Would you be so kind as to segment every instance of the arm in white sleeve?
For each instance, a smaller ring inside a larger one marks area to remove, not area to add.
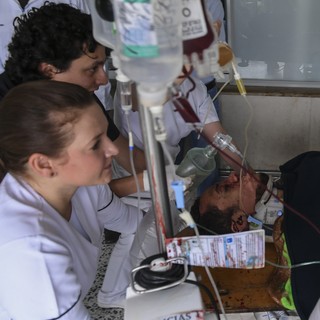
[[[99,196],[101,203],[100,208],[98,211],[98,219],[107,229],[123,233],[135,233],[140,222],[142,220],[143,214],[137,207],[126,204],[121,200],[107,188],[100,188],[101,193]],[[106,204],[104,199],[108,199],[108,202]]]

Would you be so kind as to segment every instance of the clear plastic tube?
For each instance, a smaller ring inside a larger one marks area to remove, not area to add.
[[[132,109],[132,96],[131,87],[132,83],[133,82],[129,81],[124,82],[118,81],[120,89],[120,97],[121,107],[124,111],[128,111]]]

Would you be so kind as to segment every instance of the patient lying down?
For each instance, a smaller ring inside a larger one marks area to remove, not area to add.
[[[217,234],[221,234],[245,231],[264,225],[272,225],[278,216],[282,214],[283,210],[282,203],[278,200],[283,197],[283,192],[273,181],[272,177],[263,173],[258,173],[254,176],[248,175],[242,177],[241,181],[235,173],[231,173],[225,180],[210,187],[196,200],[191,208],[191,213],[195,221],[200,227],[201,234],[208,234],[209,230]],[[201,226],[207,227],[202,229]]]
[[[200,234],[221,234],[245,231],[250,229],[249,221],[251,216],[260,220],[262,224],[272,225],[278,216],[273,209],[273,215],[267,215],[266,204],[273,200],[268,191],[270,189],[282,196],[282,191],[272,188],[272,178],[265,174],[259,173],[254,177],[247,175],[242,177],[241,182],[239,176],[232,172],[229,177],[220,182],[209,187],[194,203],[191,209],[191,213],[195,222],[198,223]],[[131,254],[135,265],[138,265],[145,257],[158,253],[158,244],[156,236],[156,226],[153,212],[149,211],[143,219],[140,225],[132,247]],[[173,209],[175,205],[172,202],[172,207],[175,235],[186,226],[179,217],[179,212]],[[256,208],[260,210],[257,218]],[[280,211],[277,208],[276,212]],[[205,228],[200,227],[205,225]]]
[[[196,224],[205,226],[207,230],[199,230],[203,234],[217,233],[222,234],[249,230],[251,226],[250,219],[255,218],[264,224],[273,226],[273,239],[279,257],[278,264],[283,266],[288,265],[296,265],[300,263],[309,263],[305,267],[291,269],[287,268],[275,268],[268,290],[274,300],[287,309],[296,310],[301,319],[307,320],[319,299],[320,275],[320,251],[315,249],[319,247],[320,221],[319,183],[320,179],[320,152],[310,151],[297,156],[279,167],[282,179],[276,182],[268,175],[258,172],[255,177],[247,175],[242,177],[241,182],[238,176],[233,173],[227,178],[221,182],[208,188],[194,203],[190,210]],[[138,266],[143,259],[159,252],[157,242],[153,213],[149,212],[143,219],[136,236],[134,244],[130,252],[133,266]],[[180,224],[176,224],[176,234],[181,230]],[[286,205],[283,209],[283,195]]]

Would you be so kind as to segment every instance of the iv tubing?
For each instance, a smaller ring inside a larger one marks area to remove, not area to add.
[[[137,175],[134,163],[133,156],[133,150],[134,146],[132,136],[132,132],[130,123],[128,115],[129,111],[125,111],[125,116],[127,124],[128,129],[129,145],[129,149],[130,163],[136,186],[137,190],[138,200],[138,211],[141,212],[141,192]],[[137,240],[139,244],[139,246],[141,250],[143,255],[146,256],[145,252],[143,250],[142,241],[140,241],[139,237],[139,233],[136,233]]]
[[[266,259],[266,263],[268,263],[268,264],[278,268],[288,269],[299,268],[297,267],[302,267],[315,264],[320,264],[320,261],[315,261],[299,263],[294,265],[289,266],[285,265],[280,265],[267,260]]]

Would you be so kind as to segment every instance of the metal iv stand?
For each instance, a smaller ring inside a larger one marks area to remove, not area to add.
[[[150,188],[155,216],[158,245],[160,252],[162,253],[166,252],[165,238],[169,238],[174,236],[173,225],[173,221],[170,208],[170,204],[168,194],[167,182],[165,168],[164,154],[160,144],[156,139],[151,112],[149,108],[140,104],[139,109],[140,124],[145,147],[144,147],[148,173],[150,181]]]

